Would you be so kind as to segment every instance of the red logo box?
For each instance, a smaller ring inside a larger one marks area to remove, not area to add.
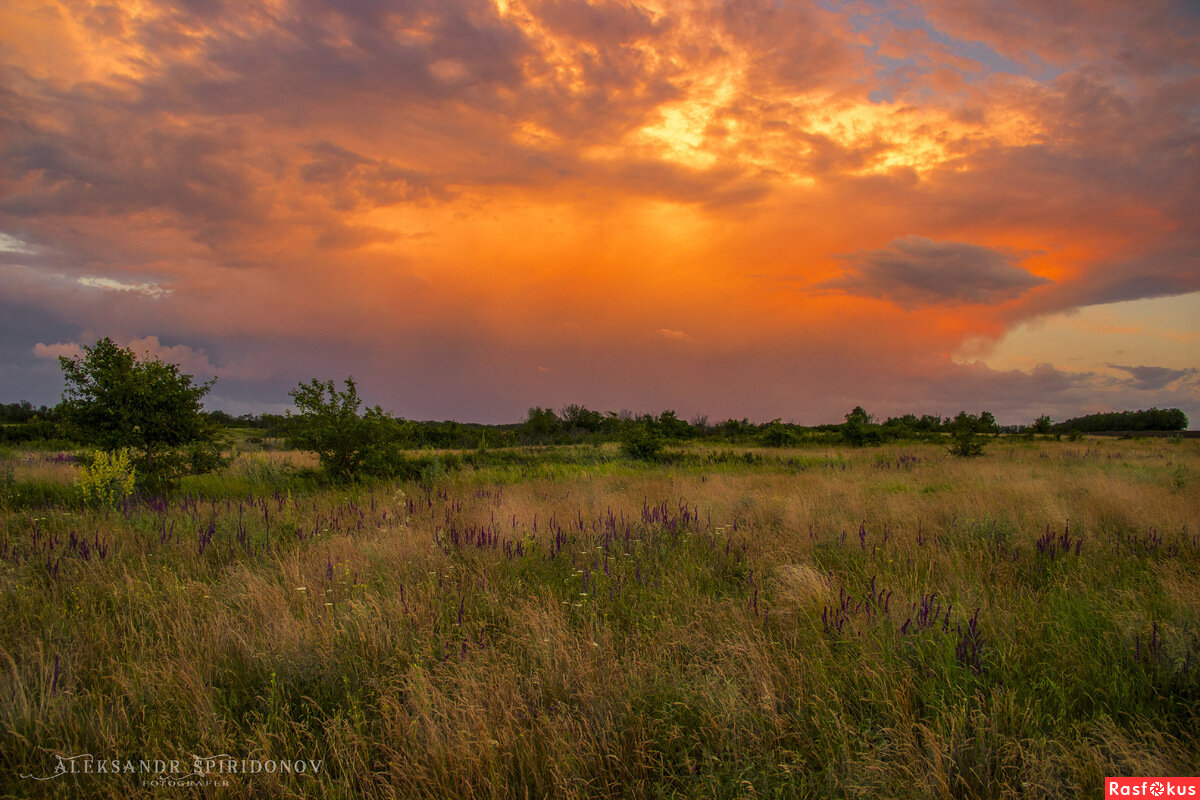
[[[1196,798],[1200,800],[1200,777],[1106,777],[1104,780],[1106,800],[1110,798]]]

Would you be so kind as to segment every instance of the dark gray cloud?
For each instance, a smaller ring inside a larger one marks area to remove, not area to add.
[[[1190,230],[1184,229],[1167,235],[1148,251],[1125,259],[1109,260],[1095,269],[1094,273],[1067,290],[1066,294],[1074,305],[1085,306],[1139,299],[1172,296],[1200,291],[1200,229]]]
[[[849,268],[841,277],[819,284],[821,288],[844,290],[851,293],[890,300],[904,307],[962,303],[993,304],[1012,299],[1032,288],[1050,282],[1017,266],[1020,254],[959,242],[940,242],[916,235],[909,235],[892,241],[883,248],[841,256]]]
[[[257,195],[250,166],[239,154],[248,146],[246,130],[233,123],[172,127],[134,116],[117,98],[76,93],[57,99],[60,117],[38,124],[11,114],[0,115],[0,130],[5,134],[0,159],[4,166],[0,213],[17,217],[34,217],[52,214],[118,213],[156,208],[208,220],[226,220],[261,213],[253,207]]]
[[[57,314],[49,314],[25,304],[9,301],[0,296],[0,402],[12,402],[25,399],[38,404],[52,405],[58,401],[63,385],[58,363],[34,357],[32,342],[49,342],[70,341],[77,333],[77,324],[61,319]]]
[[[306,0],[274,14],[259,14],[254,6],[246,5],[242,18],[232,17],[197,43],[203,47],[202,58],[181,64],[144,87],[147,106],[192,111],[200,107],[208,113],[247,113],[274,112],[295,123],[324,115],[321,107],[359,116],[381,102],[405,104],[463,95],[463,81],[448,80],[434,65],[453,60],[477,99],[499,87],[517,88],[523,78],[522,60],[532,55],[529,43],[517,26],[498,17],[494,4],[475,1],[385,3]],[[187,14],[141,29],[140,42],[152,50],[170,49],[192,23]]]
[[[428,174],[402,167],[387,159],[371,159],[326,141],[311,148],[311,159],[299,167],[300,177],[307,183],[320,185],[329,198],[331,206],[340,211],[402,203],[450,199],[451,193]]]
[[[1111,368],[1127,372],[1132,376],[1132,382],[1133,387],[1141,390],[1154,391],[1166,388],[1170,384],[1182,378],[1200,374],[1200,369],[1191,368],[1185,369],[1176,369],[1157,366],[1136,366],[1109,364]]]

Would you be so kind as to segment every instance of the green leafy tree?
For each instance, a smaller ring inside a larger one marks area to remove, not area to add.
[[[845,415],[845,422],[841,427],[841,433],[846,442],[859,447],[877,439],[877,433],[869,428],[872,418],[861,406],[857,406]]]
[[[770,447],[784,447],[796,444],[798,440],[797,435],[777,418],[766,425],[760,435],[760,440],[763,445]]]
[[[592,410],[578,404],[570,404],[561,409],[559,417],[563,426],[568,430],[594,433],[602,427],[603,416],[600,412]]]
[[[915,426],[917,430],[928,433],[933,432],[940,432],[942,427],[942,418],[938,415],[927,415],[922,415]]]
[[[979,418],[962,411],[951,424],[951,444],[949,450],[953,455],[960,457],[974,457],[983,455],[984,442],[977,433],[981,426]]]
[[[140,484],[156,489],[169,485],[183,475],[210,471],[223,465],[217,429],[203,411],[201,402],[216,380],[198,384],[176,364],[164,362],[148,354],[140,359],[132,349],[119,347],[110,338],[103,338],[77,358],[59,358],[67,385],[59,409],[62,418],[80,439],[109,453],[127,448]]]
[[[294,446],[315,452],[321,469],[331,481],[340,483],[350,481],[365,475],[394,475],[405,467],[400,448],[411,431],[408,424],[392,417],[379,406],[368,408],[363,414],[359,413],[362,403],[358,395],[355,381],[351,377],[344,380],[345,389],[339,391],[332,379],[324,382],[314,379],[307,384],[302,383],[290,393],[297,410],[295,415],[289,414],[289,439]]]
[[[751,436],[755,429],[755,426],[749,422],[748,418],[737,420],[731,418],[719,423],[717,429],[721,436],[731,441],[740,440]]]
[[[664,437],[655,427],[650,424],[643,422],[634,427],[623,442],[622,449],[626,456],[635,459],[647,461],[656,460],[660,456],[664,443]]]
[[[1049,415],[1041,415],[1034,423],[1033,427],[1034,431],[1040,434],[1050,434],[1053,428],[1053,423]]]
[[[657,429],[665,436],[669,438],[676,439],[688,438],[691,433],[690,425],[684,420],[679,418],[674,410],[664,410],[655,421]]]
[[[552,409],[537,407],[528,409],[526,421],[521,426],[522,434],[530,441],[535,441],[541,443],[552,441],[562,430],[562,422]]]

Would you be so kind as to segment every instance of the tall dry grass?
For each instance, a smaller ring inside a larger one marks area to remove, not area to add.
[[[0,534],[0,736],[1,790],[10,796],[156,796],[143,775],[70,775],[49,780],[59,755],[162,760],[228,753],[239,759],[320,759],[316,776],[242,775],[170,790],[197,797],[1056,797],[1097,794],[1105,774],[1186,774],[1200,771],[1196,708],[1200,707],[1200,451],[1194,442],[1106,441],[992,443],[983,459],[960,460],[931,445],[757,452],[648,467],[619,461],[516,470],[502,467],[457,471],[427,486],[409,483],[303,493],[262,489],[239,499],[226,490],[104,513],[54,505],[5,513]]]

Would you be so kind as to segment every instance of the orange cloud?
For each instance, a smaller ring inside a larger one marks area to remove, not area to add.
[[[578,400],[600,408],[679,407],[683,412],[829,420],[859,402],[895,409],[943,410],[994,395],[1020,410],[1019,390],[1092,406],[1119,389],[1084,373],[992,373],[951,360],[966,343],[994,341],[1021,321],[1092,304],[1200,291],[1195,142],[1200,65],[1191,43],[1200,24],[1185,4],[1033,3],[844,3],[419,0],[401,7],[318,1],[9,4],[0,13],[0,71],[7,94],[0,115],[0,275],[16,360],[44,341],[80,341],[83,330],[208,354],[239,402],[278,402],[294,380],[352,372],[383,402],[403,414],[509,420],[526,407]],[[53,390],[47,363],[12,361],[19,384]],[[1152,391],[1149,381],[1118,391]]]

